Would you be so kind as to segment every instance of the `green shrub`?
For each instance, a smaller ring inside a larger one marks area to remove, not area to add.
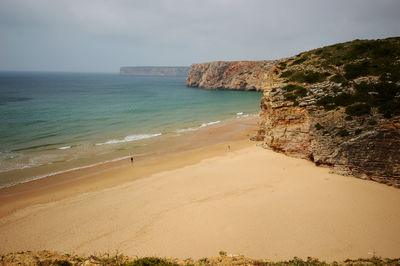
[[[400,113],[400,101],[397,99],[391,99],[393,100],[389,101],[383,103],[379,106],[378,111],[383,114],[385,118],[390,118],[395,115],[399,115]]]
[[[293,73],[293,71],[288,70],[286,71],[281,73],[280,77],[282,78],[286,78],[291,76]]]
[[[377,121],[373,120],[370,120],[368,123],[368,125],[374,126],[372,125],[377,125]]]
[[[347,81],[342,75],[338,74],[335,75],[329,79],[329,81],[337,83],[343,83]]]
[[[208,258],[206,257],[202,257],[204,258],[199,259],[200,262],[207,263],[208,262]]]
[[[164,259],[153,257],[143,257],[145,258],[140,258],[130,263],[126,264],[128,266],[154,266],[175,266],[179,265],[168,261]]]
[[[362,130],[360,129],[356,129],[355,131],[355,135],[358,135],[362,133]]]
[[[319,123],[315,124],[315,126],[316,130],[320,130],[325,128]]]
[[[347,106],[353,104],[355,101],[355,99],[353,95],[345,93],[343,93],[334,97],[330,96],[326,96],[319,99],[316,104],[320,106],[322,106],[327,110],[332,110],[339,106]]]
[[[305,71],[291,71],[289,70],[284,72],[279,76],[282,78],[288,78],[288,81],[290,81],[302,83],[307,83],[311,84],[324,81],[324,79],[325,81],[327,76],[331,76],[329,72],[325,72]]]
[[[284,94],[284,96],[285,100],[290,101],[295,101],[297,98],[297,96],[291,93],[288,93]]]
[[[350,121],[354,119],[353,118],[352,116],[346,116],[345,119],[346,121]]]
[[[314,54],[316,55],[320,55],[323,51],[323,48],[319,48],[319,49],[314,50]]]
[[[367,114],[371,113],[370,112],[371,106],[367,104],[363,103],[357,103],[359,104],[350,105],[352,106],[347,106],[345,111],[346,113],[347,114],[353,116],[359,116]]]
[[[70,266],[74,265],[70,262],[66,260],[55,260],[53,264],[52,262],[52,265],[61,266]]]
[[[371,62],[366,60],[366,61],[359,62],[351,64],[347,64],[344,68],[345,72],[345,78],[349,79],[351,80],[361,76],[366,76],[371,74],[370,72]]]
[[[298,85],[292,84],[288,84],[290,85],[287,85],[281,88],[286,91],[291,92],[298,89],[299,88],[304,88]]]
[[[336,69],[332,66],[335,64],[332,64],[332,62],[325,60],[321,62],[320,65],[321,67],[325,69],[329,69],[333,70]]]
[[[346,113],[350,116],[357,116],[369,113],[372,106],[378,108],[378,112],[384,115],[384,117],[389,118],[395,115],[400,115],[400,86],[393,83],[382,82],[374,84],[368,84],[364,82],[360,84],[355,84],[355,94],[349,94],[345,93],[335,96],[326,96],[319,99],[316,104],[325,108],[325,110],[331,110],[337,108],[338,106],[342,106],[346,107]]]
[[[347,106],[353,104],[356,100],[354,96],[350,94],[346,93],[341,93],[343,94],[337,95],[337,96],[333,98],[333,101],[336,106]]]
[[[279,65],[282,70],[286,68],[287,64],[284,62],[280,62]]]
[[[308,71],[295,71],[297,72],[293,72],[288,78],[289,81],[297,82],[302,83],[307,83],[311,84],[324,81],[325,80],[327,79],[325,78],[331,74],[327,72],[321,73],[322,72]]]
[[[321,67],[328,69],[332,69],[335,66],[340,66],[347,62],[349,64],[345,66],[345,77],[350,80],[360,76],[373,75],[379,76],[390,72],[390,81],[397,82],[400,78],[400,70],[399,66],[396,62],[400,53],[400,39],[398,38],[390,38],[382,40],[357,40],[350,42],[328,46],[314,50],[313,53],[320,57]],[[360,59],[364,61],[353,62],[356,60],[361,60]],[[383,79],[381,81],[389,81]]]
[[[307,95],[307,89],[306,89],[303,87],[298,86],[300,87],[294,91],[294,94],[298,97],[303,97]]]
[[[334,97],[330,96],[326,96],[321,98],[315,103],[319,106],[323,106],[325,110],[332,110],[336,107],[334,103]]]
[[[303,97],[307,95],[307,89],[298,85],[290,84],[285,86],[282,89],[288,92],[284,94],[285,100],[291,101],[295,102],[296,101],[298,97]]]
[[[349,134],[349,132],[345,129],[340,130],[337,134],[338,136],[343,137],[350,135]]]
[[[291,66],[295,65],[300,64],[307,60],[307,58],[306,57],[302,57],[296,60],[291,63]]]

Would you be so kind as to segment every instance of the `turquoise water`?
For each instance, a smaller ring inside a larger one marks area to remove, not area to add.
[[[65,160],[72,154],[71,150],[82,151],[95,147],[101,146],[103,152],[112,151],[118,144],[156,137],[174,132],[191,130],[237,116],[257,112],[261,94],[256,92],[206,90],[194,88],[186,88],[184,77],[147,77],[121,76],[117,74],[46,73],[22,72],[0,72],[0,172],[33,167]]]

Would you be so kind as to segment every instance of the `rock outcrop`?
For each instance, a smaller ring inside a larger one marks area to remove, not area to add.
[[[185,67],[163,66],[143,66],[131,67],[127,66],[125,67],[121,67],[120,70],[120,75],[144,76],[186,76],[188,75],[189,67]]]
[[[197,87],[207,89],[226,89],[235,90],[258,91],[263,91],[267,80],[268,80],[268,72],[277,61],[235,61],[231,62],[219,61],[217,62],[213,62],[191,65],[188,76],[186,81],[186,85],[192,87]]]
[[[278,61],[250,62],[234,62],[230,63],[218,62],[192,66],[187,81],[187,85],[215,89],[228,89],[233,85],[232,89],[252,89],[265,91],[260,103],[259,130],[255,139],[263,142],[263,146],[292,156],[309,159],[317,164],[331,167],[334,172],[372,180],[400,187],[400,38],[390,38],[385,40],[363,41],[359,40],[325,47],[302,53],[296,56]]]

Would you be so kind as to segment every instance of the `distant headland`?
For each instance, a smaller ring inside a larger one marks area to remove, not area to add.
[[[130,66],[125,66],[120,68],[120,75],[146,76],[182,76],[186,77],[187,76],[189,71],[189,67],[185,67],[179,66],[180,67],[172,66],[134,66],[136,67]]]

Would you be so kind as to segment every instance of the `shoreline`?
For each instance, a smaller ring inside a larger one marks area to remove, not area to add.
[[[347,258],[368,257],[398,257],[400,250],[399,212],[400,194],[398,189],[374,182],[330,173],[329,168],[317,167],[310,161],[290,157],[261,147],[248,139],[256,130],[255,119],[250,119],[218,124],[200,131],[188,132],[184,137],[188,141],[181,145],[179,151],[161,153],[154,157],[138,160],[132,167],[128,160],[58,175],[19,185],[0,191],[0,245],[4,254],[11,252],[48,250],[84,256],[97,253],[113,254],[116,250],[128,256],[149,256],[186,258],[190,257],[195,259],[214,256],[221,250],[257,259],[282,260],[290,259],[296,256],[302,258],[309,256],[328,261],[341,261]]]
[[[103,173],[119,169],[129,169],[131,165],[129,160],[131,156],[126,156],[122,158],[117,158],[80,167],[58,171],[40,176],[34,176],[27,180],[0,188],[0,218],[5,216],[17,210],[31,205],[44,203],[49,201],[43,200],[44,196],[39,195],[40,192],[53,194],[52,198],[57,200],[84,192],[102,189],[90,184],[97,182],[96,177]],[[177,133],[180,136],[168,135],[163,135],[161,139],[155,140],[152,144],[153,146],[164,145],[157,152],[149,153],[142,155],[134,155],[134,161],[133,166],[137,166],[146,167],[154,162],[154,160],[168,160],[169,157],[192,152],[210,147],[229,140],[233,141],[249,139],[251,134],[255,134],[256,130],[256,115],[249,115],[248,117],[232,118],[207,126]],[[128,180],[123,179],[114,182],[99,180],[107,187],[115,185]],[[80,190],[76,193],[63,193],[61,192],[82,185],[86,188]],[[154,171],[144,171],[138,178],[144,177],[154,173]],[[22,198],[29,197],[30,194],[33,198],[28,201]],[[220,138],[214,136],[224,132]],[[214,137],[207,139],[212,134]]]
[[[100,151],[100,154],[94,154],[89,158],[81,157],[83,163],[76,160],[70,164],[66,161],[61,161],[62,165],[50,163],[32,167],[25,166],[21,168],[0,172],[0,180],[9,180],[8,183],[0,184],[0,191],[5,188],[12,187],[16,185],[25,183],[56,175],[62,174],[82,169],[94,167],[105,164],[123,160],[131,157],[148,159],[150,157],[157,157],[157,153],[174,152],[182,150],[177,143],[181,140],[186,141],[185,136],[189,134],[196,134],[197,131],[203,131],[210,127],[221,126],[228,124],[235,123],[240,120],[246,121],[256,119],[257,114],[252,113],[244,115],[236,115],[236,116],[217,121],[205,122],[196,127],[178,129],[174,131],[169,131],[142,138],[127,141],[123,140],[109,140],[104,143],[94,143],[93,147],[105,145],[113,145],[115,149],[105,153]],[[172,140],[174,146],[167,151],[165,145],[165,139]],[[59,150],[64,150],[70,152],[71,145],[68,149],[63,149],[66,147],[56,148]]]

